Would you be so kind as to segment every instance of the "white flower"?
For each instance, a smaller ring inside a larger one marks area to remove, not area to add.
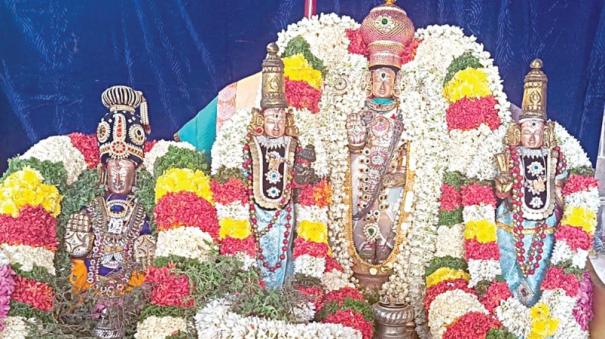
[[[313,277],[317,278],[321,278],[325,269],[325,258],[321,257],[316,257],[306,254],[296,257],[294,263],[294,272]]]
[[[498,320],[505,326],[508,331],[519,337],[526,337],[529,333],[531,326],[530,310],[513,297],[511,297],[501,302],[499,306],[495,310]]]
[[[328,209],[324,207],[312,206],[308,206],[297,204],[295,205],[297,220],[299,221],[306,220],[314,222],[320,222],[324,224],[324,225],[328,225],[329,222],[328,217]]]
[[[158,140],[153,146],[145,155],[143,163],[144,168],[151,174],[154,175],[154,171],[155,163],[157,159],[163,156],[167,153],[170,146],[187,149],[195,150],[194,146],[186,142],[178,142],[174,141]]]
[[[80,151],[75,147],[73,145],[69,136],[52,136],[38,142],[33,146],[24,154],[19,158],[24,159],[28,159],[35,158],[42,161],[61,162],[67,172],[67,184],[71,184],[76,181],[80,174],[88,168],[84,157]]]
[[[29,326],[29,321],[34,321],[34,318],[27,319],[23,317],[17,316],[8,316],[5,321],[5,328],[0,334],[1,337],[7,339],[24,339],[29,336],[30,329]]]
[[[21,270],[28,272],[31,272],[35,266],[43,268],[51,275],[55,275],[54,256],[54,252],[42,247],[34,247],[26,245],[12,245],[4,243],[6,244],[0,244],[0,252],[4,258],[8,258],[8,259],[12,265],[18,264]]]
[[[451,256],[457,258],[463,258],[465,253],[464,244],[464,238],[463,234],[464,230],[464,224],[457,224],[450,227],[448,226],[440,226],[437,230],[436,250],[435,257],[440,257]]]
[[[487,315],[487,311],[479,301],[476,296],[460,290],[450,290],[438,295],[433,301],[429,310],[429,325],[433,338],[441,338],[450,324],[463,315],[469,312],[479,312]],[[456,307],[451,306],[456,305]]]
[[[334,269],[328,272],[325,272],[321,278],[322,285],[324,286],[327,291],[332,291],[341,289],[347,287],[354,287],[354,285],[348,281],[348,277],[346,273]]]
[[[566,206],[573,207],[583,207],[595,211],[599,210],[599,194],[597,188],[592,188],[588,190],[576,192],[565,196],[564,198]]]
[[[497,260],[468,260],[468,269],[472,279],[468,282],[470,287],[474,287],[481,281],[494,281],[497,275],[502,274],[499,261]]]
[[[183,226],[162,231],[159,232],[157,240],[155,257],[168,257],[172,255],[202,261],[206,260],[209,251],[214,247],[212,237],[207,233],[196,227]]]
[[[466,222],[476,220],[482,220],[484,219],[492,223],[495,223],[495,211],[493,206],[489,205],[471,205],[469,206],[464,206],[463,211],[463,220]]]
[[[245,220],[249,218],[249,209],[247,208],[238,201],[236,201],[226,205],[219,204],[221,203],[216,203],[215,205],[217,212],[217,216],[219,220],[223,219],[230,218],[238,220]]]
[[[249,125],[251,117],[251,108],[244,108],[235,112],[229,121],[225,123],[221,131],[217,136],[211,151],[212,163],[212,174],[216,174],[217,170],[223,166],[227,168],[235,168],[239,169],[243,168],[243,147],[246,139],[247,129]]]
[[[137,324],[137,331],[133,337],[137,339],[149,339],[164,338],[174,334],[174,333],[181,332],[182,334],[187,333],[187,322],[184,318],[167,316],[162,317],[150,316]]]

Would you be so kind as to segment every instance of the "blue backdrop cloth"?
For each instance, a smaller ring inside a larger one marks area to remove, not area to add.
[[[101,104],[100,93],[113,84],[126,84],[144,92],[149,104],[153,138],[168,138],[211,101],[223,86],[258,71],[268,42],[276,40],[276,33],[303,17],[304,0],[220,0],[205,1],[181,0],[159,1],[127,0],[85,1],[0,0],[0,170],[5,170],[7,157],[25,151],[37,141],[48,136],[76,131],[93,133],[105,109]],[[513,103],[520,104],[524,77],[532,58],[542,57],[549,79],[549,115],[579,138],[594,162],[596,156],[605,96],[605,0],[401,0],[397,3],[405,9],[418,28],[433,24],[451,24],[463,27],[466,33],[475,35],[493,55],[503,77],[505,90]],[[318,0],[318,12],[334,12],[360,21],[379,0]]]

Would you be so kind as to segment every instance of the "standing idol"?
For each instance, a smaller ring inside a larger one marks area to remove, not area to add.
[[[404,236],[401,226],[406,216],[404,209],[406,192],[410,186],[414,176],[408,170],[409,144],[403,140],[404,127],[400,110],[397,89],[397,81],[405,46],[412,41],[414,34],[413,24],[404,11],[391,1],[387,3],[373,8],[361,24],[361,32],[364,43],[368,46],[370,75],[368,83],[368,94],[363,109],[359,112],[352,112],[347,119],[347,132],[350,157],[350,181],[352,209],[351,220],[347,223],[349,228],[347,233],[353,246],[350,250],[354,259],[353,271],[363,287],[378,291],[391,274],[386,265],[394,261]]]
[[[562,216],[563,202],[561,191],[568,174],[564,158],[556,142],[553,123],[546,118],[547,90],[547,78],[542,69],[542,60],[536,59],[531,64],[531,69],[525,78],[522,112],[518,124],[513,123],[509,129],[505,141],[507,147],[506,151],[496,156],[499,174],[496,178],[496,194],[500,201],[496,216],[498,225],[497,238],[500,251],[500,263],[503,275],[515,297],[526,306],[533,306],[540,297],[540,286],[548,268],[554,241],[554,232]]]
[[[125,330],[123,326],[124,310],[121,302],[125,294],[140,284],[142,273],[151,262],[155,249],[155,242],[143,207],[136,199],[133,193],[136,171],[144,160],[144,146],[149,130],[149,126],[145,99],[141,92],[126,86],[112,86],[102,93],[102,102],[110,110],[102,119],[97,128],[97,134],[103,174],[104,195],[97,197],[84,209],[70,217],[67,227],[65,238],[66,249],[72,258],[72,273],[71,282],[76,293],[90,289],[95,298],[98,321],[93,334],[99,338],[123,338]],[[140,114],[135,111],[140,106]]]

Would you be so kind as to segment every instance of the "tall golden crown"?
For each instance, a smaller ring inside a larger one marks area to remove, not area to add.
[[[385,4],[374,7],[362,22],[361,29],[361,33],[363,41],[367,45],[369,53],[369,67],[378,66],[391,66],[400,69],[402,64],[402,56],[405,50],[406,45],[410,43],[414,36],[414,25],[407,15],[405,11],[396,5],[394,0],[387,0]]]
[[[267,45],[267,54],[262,64],[262,95],[260,105],[262,109],[271,108],[284,108],[288,107],[285,95],[284,70],[284,63],[278,55],[279,49],[276,43],[271,43]]]
[[[522,112],[520,116],[520,121],[531,119],[547,120],[547,115],[546,111],[547,105],[547,88],[548,78],[542,69],[543,63],[541,59],[534,59],[530,65],[531,69],[525,77],[524,82],[524,91],[522,103]]]

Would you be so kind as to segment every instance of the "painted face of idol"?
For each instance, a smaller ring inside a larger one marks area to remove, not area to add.
[[[271,138],[277,138],[282,136],[285,134],[286,124],[286,114],[285,109],[281,108],[267,108],[264,112],[264,130],[266,135]]]
[[[394,94],[394,89],[396,78],[397,73],[393,68],[389,67],[379,67],[371,70],[372,92],[372,96],[376,98],[392,98]]]
[[[530,119],[521,122],[521,145],[527,148],[534,149],[541,148],[544,143],[544,133],[545,125],[544,121],[536,119]]]

